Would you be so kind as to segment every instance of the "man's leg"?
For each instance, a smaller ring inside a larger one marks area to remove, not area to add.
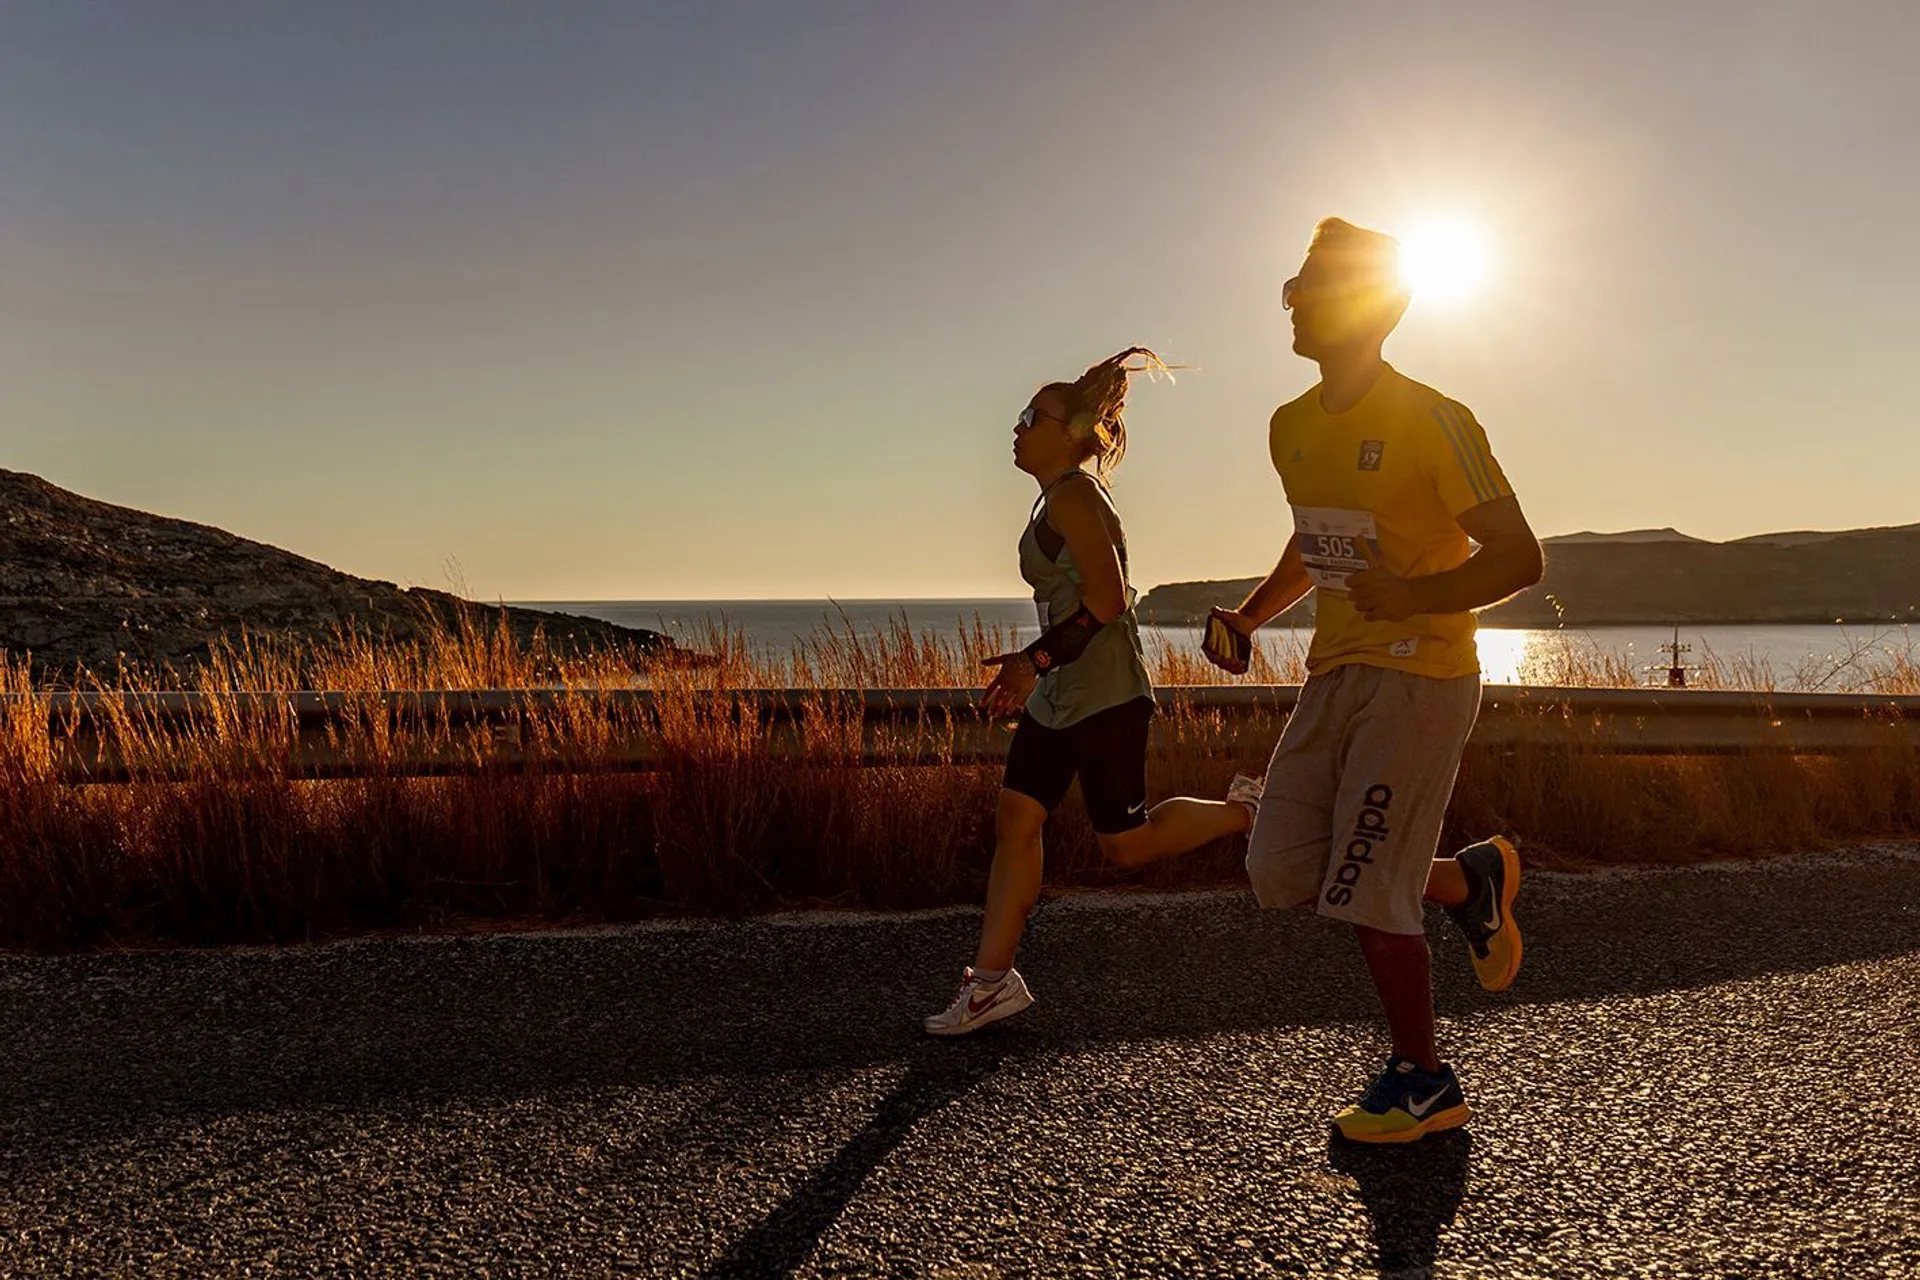
[[[1337,747],[1343,713],[1337,704],[1350,670],[1338,667],[1330,672],[1308,678],[1271,757],[1257,814],[1249,831],[1245,865],[1256,900],[1264,908],[1295,909],[1315,903],[1333,844],[1333,816],[1337,786]]]
[[[1468,877],[1457,857],[1435,857],[1429,869],[1424,895],[1425,899],[1444,907],[1456,907],[1466,902],[1471,894]]]
[[[1358,1142],[1404,1142],[1465,1122],[1470,1113],[1457,1081],[1436,1051],[1429,950],[1425,939],[1422,900],[1430,891],[1443,900],[1466,897],[1458,866],[1444,866],[1434,857],[1461,750],[1474,721],[1479,699],[1478,678],[1451,681],[1417,677],[1390,670],[1366,668],[1354,680],[1355,705],[1348,721],[1333,820],[1333,849],[1318,901],[1320,913],[1353,923],[1394,1044],[1385,1070],[1359,1101],[1334,1118],[1339,1131]]]
[[[1430,950],[1426,936],[1393,934],[1364,926],[1356,926],[1359,942],[1387,1018],[1395,1055],[1415,1062],[1430,1073],[1439,1071],[1435,1041]],[[1471,870],[1457,857],[1435,857],[1429,871],[1424,898],[1444,907],[1458,908],[1473,898],[1485,876]],[[1510,983],[1519,963],[1519,934],[1507,911],[1501,932],[1491,933],[1495,958],[1502,958],[1499,941],[1509,933],[1513,941],[1507,943],[1505,983]],[[1485,968],[1476,952],[1476,969]]]
[[[1346,1139],[1366,1143],[1404,1143],[1466,1123],[1472,1114],[1452,1067],[1440,1061],[1436,1048],[1429,951],[1425,934],[1396,933],[1361,925],[1355,929],[1389,1027],[1393,1050],[1383,1071],[1358,1102],[1341,1110],[1334,1118],[1334,1125]]]
[[[1441,1066],[1436,1052],[1429,948],[1425,934],[1394,934],[1364,926],[1356,926],[1361,948],[1387,1020],[1395,1056],[1412,1061],[1428,1072],[1438,1072]]]

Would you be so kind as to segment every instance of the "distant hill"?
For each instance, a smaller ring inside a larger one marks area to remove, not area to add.
[[[109,669],[123,653],[130,660],[183,665],[204,658],[215,638],[244,632],[319,640],[348,625],[402,642],[419,636],[437,619],[450,622],[462,611],[483,608],[446,593],[351,577],[314,561],[213,528],[87,499],[32,475],[0,470],[0,649],[18,657],[31,653],[37,667],[63,669],[79,663]],[[515,634],[529,639],[538,628],[562,646],[626,645],[649,654],[677,653],[671,640],[656,633],[568,615],[509,607],[504,616]],[[496,626],[502,611],[486,606],[483,621]]]
[[[1612,543],[1701,542],[1705,540],[1681,533],[1671,528],[1649,530],[1639,530],[1611,533],[1583,532],[1556,536],[1541,540],[1546,545],[1597,543]]]
[[[1718,544],[1677,534],[1669,538],[1584,534],[1547,540],[1547,570],[1542,582],[1508,602],[1481,613],[1488,625],[1522,627],[1695,624],[1780,624],[1920,621],[1920,525],[1825,533],[1785,533]],[[1258,579],[1176,583],[1154,588],[1140,603],[1141,620],[1162,625],[1195,624],[1214,604],[1239,602]],[[1312,596],[1285,619],[1302,626],[1311,618]]]
[[[1794,531],[1756,535],[1734,540],[1734,545],[1757,544],[1777,546],[1798,546],[1869,533],[1873,534],[1911,532],[1920,531],[1920,524],[1903,526],[1881,527],[1850,531]]]

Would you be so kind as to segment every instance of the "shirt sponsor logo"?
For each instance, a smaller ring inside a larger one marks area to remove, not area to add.
[[[1362,440],[1360,448],[1358,470],[1376,472],[1380,469],[1384,446],[1384,442],[1380,440]]]

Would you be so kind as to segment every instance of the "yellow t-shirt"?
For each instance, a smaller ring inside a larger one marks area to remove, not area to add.
[[[1270,452],[1292,510],[1301,552],[1318,591],[1315,631],[1307,662],[1310,675],[1346,664],[1363,664],[1441,678],[1479,673],[1473,613],[1419,615],[1397,623],[1364,621],[1343,589],[1346,577],[1372,561],[1403,577],[1431,576],[1460,566],[1470,555],[1469,539],[1455,518],[1470,508],[1513,494],[1480,426],[1464,406],[1386,366],[1361,402],[1345,413],[1330,416],[1321,406],[1319,385],[1275,411],[1270,422]]]

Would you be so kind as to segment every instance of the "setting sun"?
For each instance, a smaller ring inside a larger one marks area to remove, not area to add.
[[[1440,221],[1421,224],[1401,237],[1401,277],[1418,300],[1453,306],[1471,297],[1478,289],[1486,273],[1488,255],[1485,240],[1477,228],[1462,221]]]

